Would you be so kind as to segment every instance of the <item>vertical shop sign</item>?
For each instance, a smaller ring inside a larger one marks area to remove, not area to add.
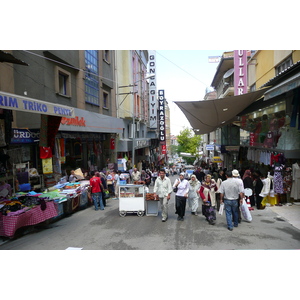
[[[158,112],[159,110],[159,140],[161,144],[166,144],[165,129],[165,101],[164,90],[159,90],[158,93],[158,97],[159,107]]]
[[[234,96],[239,95],[246,94],[247,92],[247,50],[234,50]]]
[[[149,78],[149,127],[152,129],[156,129],[158,124],[157,119],[157,107],[156,86],[156,77],[154,76]],[[149,51],[149,72],[152,76],[156,74],[156,62],[155,55],[156,55],[155,51]]]

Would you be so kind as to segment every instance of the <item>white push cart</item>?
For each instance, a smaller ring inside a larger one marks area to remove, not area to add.
[[[145,189],[143,185],[125,184],[127,185],[120,185],[119,188],[119,214],[121,217],[125,217],[128,212],[132,213],[136,213],[139,216],[143,216],[145,213]]]

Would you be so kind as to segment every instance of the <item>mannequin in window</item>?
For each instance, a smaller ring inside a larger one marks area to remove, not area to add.
[[[292,186],[291,193],[290,197],[291,197],[295,200],[300,200],[300,161],[298,160],[297,162],[292,165]]]

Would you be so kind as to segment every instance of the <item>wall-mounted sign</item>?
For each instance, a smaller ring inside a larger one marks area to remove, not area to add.
[[[206,150],[212,150],[213,152],[214,148],[214,145],[209,145],[211,144],[207,145],[206,146]]]
[[[222,163],[223,162],[221,158],[222,157],[216,156],[215,155],[212,159],[212,162],[215,163]]]
[[[74,108],[57,104],[30,98],[4,92],[0,91],[0,108],[35,113],[49,115],[65,117],[73,117],[75,116],[74,112]]]
[[[158,111],[159,119],[159,140],[161,144],[166,144],[165,129],[165,101],[164,90],[159,90],[158,93],[158,97],[159,107]]]
[[[246,94],[247,92],[247,50],[234,50],[234,95],[239,95]]]
[[[84,127],[86,126],[86,122],[84,117],[80,117],[76,116],[75,118],[67,118],[63,117],[61,120],[61,124],[65,125],[69,125],[80,126]]]
[[[12,131],[13,131],[13,135],[11,139],[11,144],[19,144],[32,143],[39,142],[40,132],[39,130],[35,129],[17,129],[13,128]]]
[[[156,77],[154,76],[149,78],[149,127],[153,129],[156,129],[158,124],[157,119],[157,107],[156,86]],[[156,61],[155,57],[156,53],[155,51],[149,51],[149,73],[155,75],[156,73]]]

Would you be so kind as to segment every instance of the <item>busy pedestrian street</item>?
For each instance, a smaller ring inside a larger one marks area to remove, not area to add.
[[[31,232],[13,239],[6,239],[0,246],[0,250],[64,250],[71,247],[86,250],[240,250],[255,249],[259,250],[274,249],[300,249],[300,227],[298,222],[300,215],[300,206],[296,205],[276,207],[267,207],[263,210],[254,209],[251,213],[252,221],[247,223],[244,219],[233,231],[228,231],[226,223],[226,216],[217,214],[215,225],[211,225],[206,221],[199,208],[198,215],[192,215],[187,203],[184,221],[178,221],[175,212],[175,197],[173,192],[169,204],[169,216],[166,222],[161,222],[161,212],[160,208],[157,216],[139,216],[135,213],[127,213],[125,217],[119,216],[119,200],[112,198],[108,200],[105,209],[96,211],[91,207],[77,212],[71,216],[41,227],[37,227]],[[170,176],[172,184],[178,176]],[[153,190],[152,184],[149,191]]]

